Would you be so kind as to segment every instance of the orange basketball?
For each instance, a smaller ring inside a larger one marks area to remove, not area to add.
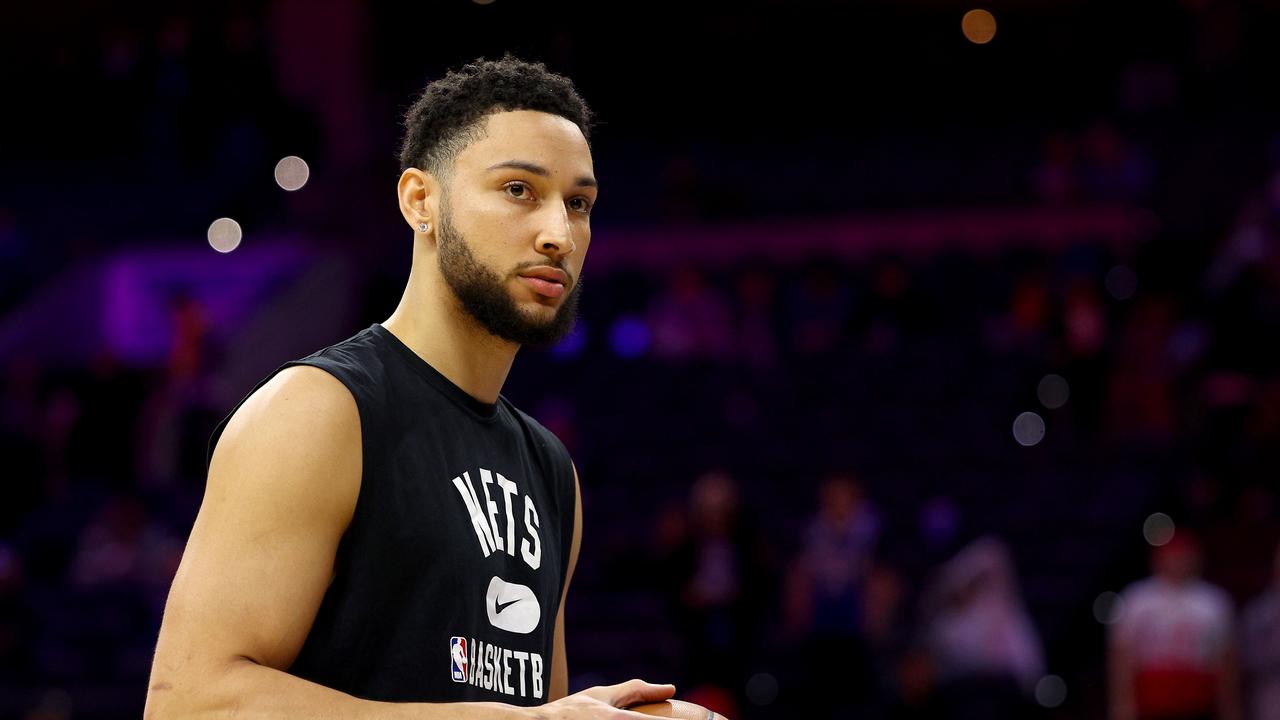
[[[670,700],[659,702],[642,704],[626,708],[628,710],[652,716],[682,720],[728,720],[723,716],[697,704],[678,700]]]

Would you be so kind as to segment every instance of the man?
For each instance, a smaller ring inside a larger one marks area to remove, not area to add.
[[[1280,545],[1272,556],[1273,569],[1272,582],[1268,588],[1246,606],[1241,624],[1242,666],[1247,677],[1249,718],[1257,720],[1280,717]]]
[[[499,61],[477,61],[429,85],[407,115],[398,192],[400,211],[414,233],[412,269],[401,302],[389,319],[305,358],[286,363],[253,390],[213,433],[206,494],[169,596],[152,670],[145,715],[150,718],[222,713],[261,717],[409,718],[563,718],[646,717],[616,708],[670,698],[675,687],[634,680],[568,695],[562,609],[580,545],[581,509],[576,471],[561,441],[499,394],[521,345],[548,345],[567,333],[573,322],[597,189],[588,139],[590,112],[568,79],[508,56]]]
[[[1121,595],[1121,616],[1109,629],[1108,644],[1110,716],[1113,720],[1240,720],[1241,712],[1232,602],[1223,590],[1199,578],[1201,557],[1198,541],[1181,528],[1169,543],[1152,549],[1153,576],[1130,585]]]

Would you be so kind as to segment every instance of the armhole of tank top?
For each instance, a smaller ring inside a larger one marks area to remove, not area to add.
[[[330,364],[334,362],[320,354],[286,363],[279,369],[303,365],[318,368],[336,379],[346,388],[357,408],[357,424],[360,435],[361,469],[356,501],[350,521],[341,536],[335,560],[335,571],[346,556],[348,545],[346,539],[352,528],[357,522],[363,507],[367,507],[367,502],[363,502],[366,493],[368,460],[370,456],[369,441],[365,430],[368,424],[366,420],[366,408],[360,399],[360,394],[353,385],[353,381],[335,370]]]
[[[569,562],[572,549],[572,538],[574,527],[575,499],[574,472],[571,458],[567,448],[557,436],[531,416],[512,406],[511,416],[529,437],[545,448],[539,455],[545,457],[549,464],[553,477],[547,490],[560,513],[560,525],[561,535],[558,591],[556,601],[558,605],[563,602]]]
[[[557,445],[563,448],[566,487],[559,489],[566,501],[564,505],[565,510],[564,515],[566,519],[562,524],[562,532],[564,538],[561,544],[562,548],[560,583],[560,596],[563,603],[572,551],[573,536],[575,529],[576,498],[574,474],[575,474],[571,456],[557,437]]]
[[[356,516],[362,506],[361,501],[364,495],[368,452],[367,440],[365,432],[365,410],[357,392],[352,387],[350,382],[332,370],[321,356],[317,355],[285,362],[259,381],[233,408],[215,427],[206,450],[206,475],[209,470],[216,445],[230,420],[234,415],[249,398],[282,371],[288,368],[305,365],[322,370],[339,381],[351,395],[357,407],[357,418],[360,435],[361,459],[361,470],[360,485],[351,521],[343,534],[344,537],[356,520]]]

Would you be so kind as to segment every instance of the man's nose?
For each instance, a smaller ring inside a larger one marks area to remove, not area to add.
[[[552,205],[546,213],[536,241],[538,251],[544,253],[553,253],[557,255],[564,255],[573,252],[576,246],[573,236],[573,230],[568,215],[568,211],[562,206]]]

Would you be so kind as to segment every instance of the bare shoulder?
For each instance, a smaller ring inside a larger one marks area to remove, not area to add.
[[[308,429],[341,434],[359,434],[359,421],[357,407],[351,393],[335,376],[315,366],[298,365],[283,369],[247,398],[228,423],[224,436],[293,424],[307,425]]]
[[[257,390],[235,411],[214,450],[203,500],[170,591],[153,664],[153,684],[182,690],[165,696],[196,697],[206,677],[243,660],[285,670],[299,653],[334,571],[336,550],[354,512],[361,480],[362,459],[359,417],[354,398],[340,380],[315,367],[298,366],[284,369]]]
[[[359,489],[361,462],[361,432],[358,408],[349,390],[334,376],[314,366],[299,365],[283,369],[249,397],[231,417],[214,450],[210,463],[206,502],[210,494],[235,488],[242,497],[251,496],[259,500],[275,497],[286,503],[303,502],[309,510],[330,510],[323,517],[342,521],[344,527],[352,512]]]

